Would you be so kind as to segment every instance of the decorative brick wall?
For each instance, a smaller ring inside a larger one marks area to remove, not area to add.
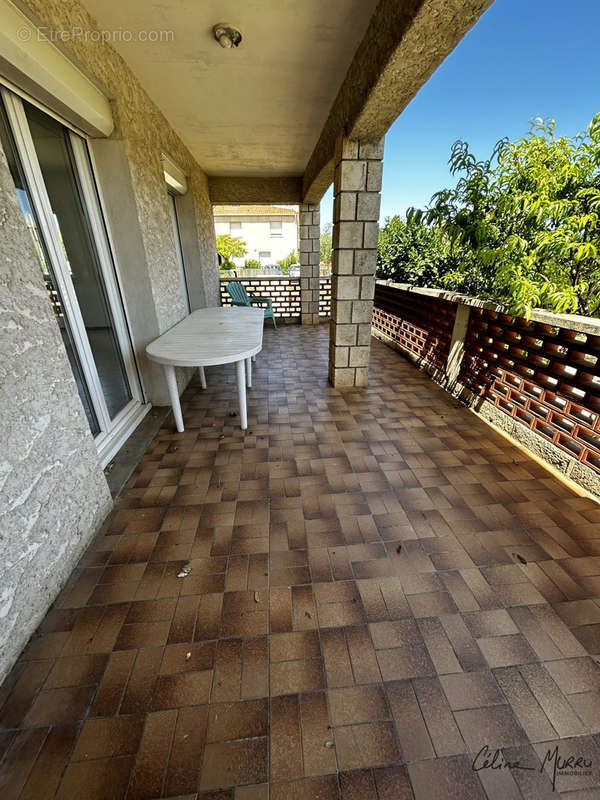
[[[272,277],[242,278],[221,278],[220,283],[221,306],[231,305],[231,298],[226,289],[227,284],[232,281],[238,281],[244,285],[249,295],[256,295],[272,297],[274,312],[277,320],[286,323],[299,323],[301,319],[301,298],[300,279],[283,276],[276,276]],[[320,278],[319,301],[319,313],[320,321],[325,321],[330,317],[331,297],[331,278]]]
[[[331,312],[331,277],[320,278],[319,299],[319,315],[322,321],[325,319],[329,319]]]
[[[389,338],[413,353],[419,358],[441,369],[445,369],[448,358],[456,314],[456,304],[436,298],[399,291],[393,287],[376,284],[372,325]]]
[[[403,352],[446,388],[467,403],[481,416],[498,427],[580,485],[600,496],[600,321],[536,310],[529,320],[509,315],[500,306],[452,293],[379,282],[376,287],[372,326],[374,335]]]
[[[515,317],[486,309],[474,308],[471,313],[459,378],[473,393],[490,401],[501,411],[600,474],[600,331],[595,335],[536,321]]]
[[[234,279],[221,279],[220,283],[221,305],[232,305],[231,298],[226,288],[228,282],[237,281],[245,286],[248,295],[266,296],[271,298],[274,313],[278,322],[291,323],[300,323],[301,309],[300,279],[283,276],[265,277]]]

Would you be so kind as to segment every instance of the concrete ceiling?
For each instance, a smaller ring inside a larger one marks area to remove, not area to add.
[[[113,43],[208,175],[232,176],[289,176],[303,173],[355,53],[378,2],[372,0],[232,0],[82,0],[102,30],[173,31],[173,41]],[[212,25],[225,21],[241,29],[244,38],[238,49],[223,50],[213,38]]]

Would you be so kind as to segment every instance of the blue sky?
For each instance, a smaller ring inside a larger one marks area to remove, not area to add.
[[[566,4],[557,0],[496,0],[438,69],[389,130],[386,139],[383,180],[381,220],[396,213],[404,214],[409,206],[424,206],[435,191],[454,184],[447,163],[452,143],[459,138],[467,140],[478,158],[486,157],[498,139],[504,136],[514,139],[528,132],[530,119],[538,116],[555,118],[558,133],[572,135],[585,127],[600,108],[600,78],[598,37],[600,33],[600,2],[596,0],[573,0]],[[322,227],[332,218],[332,188],[321,201]]]

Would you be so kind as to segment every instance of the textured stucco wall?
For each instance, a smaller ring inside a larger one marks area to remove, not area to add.
[[[111,499],[42,278],[16,198],[13,183],[2,154],[0,161],[0,428],[0,680],[4,677],[72,570],[76,562],[111,507]],[[220,305],[213,220],[206,176],[161,114],[145,94],[123,60],[108,45],[81,37],[60,45],[66,53],[110,98],[116,126],[111,138],[119,142],[127,162],[137,223],[135,248],[113,241],[121,274],[143,274],[148,293],[144,301],[146,316],[151,303],[156,336],[174,324],[185,315],[167,194],[160,155],[167,151],[188,175],[189,203],[197,234],[197,260],[187,266],[197,271],[205,305]],[[32,20],[55,31],[94,28],[93,20],[75,0],[35,0],[19,4]],[[123,281],[125,300],[129,310],[140,305],[139,280]],[[149,381],[148,399],[155,403],[167,402],[161,374]],[[189,371],[181,371],[178,377],[182,389],[189,378]]]
[[[0,364],[0,612],[0,682],[11,666],[70,573],[92,535],[111,507],[110,493],[98,462],[97,454],[32,246],[17,203],[13,182],[0,149]]]

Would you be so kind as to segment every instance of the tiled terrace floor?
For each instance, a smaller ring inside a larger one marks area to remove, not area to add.
[[[3,689],[0,742],[6,754],[0,768],[1,799],[101,800],[170,797],[221,800],[383,800],[551,798],[559,792],[574,800],[600,798],[600,509],[594,502],[579,498],[492,432],[395,353],[374,340],[369,391],[335,391],[326,385],[327,329],[265,330],[265,348],[256,365],[248,431],[244,435],[228,412],[236,407],[232,369],[208,369],[209,389],[203,393],[195,383],[185,395],[186,434],[174,434],[170,417],[120,497],[115,513],[89,550]],[[561,760],[571,755],[593,761],[583,775],[558,775],[555,794],[539,759],[558,745]],[[485,745],[526,768],[472,770],[473,757]],[[177,577],[189,559],[191,573]]]

